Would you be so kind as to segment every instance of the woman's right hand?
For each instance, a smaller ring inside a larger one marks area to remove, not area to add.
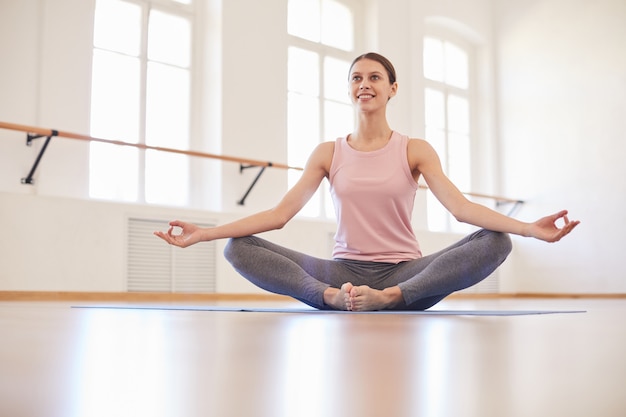
[[[169,223],[169,228],[167,232],[159,231],[155,231],[154,235],[173,245],[183,248],[190,246],[201,241],[201,228],[193,224],[176,220]],[[179,234],[174,234],[174,227],[178,227],[182,229]]]

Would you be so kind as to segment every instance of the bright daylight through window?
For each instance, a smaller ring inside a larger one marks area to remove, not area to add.
[[[192,49],[191,0],[149,1],[97,0],[95,13],[91,110],[91,136],[169,148],[188,149],[190,132],[191,53]],[[189,162],[186,156],[92,142],[90,146],[90,197],[131,202],[182,205],[188,203]]]
[[[290,45],[288,51],[288,165],[303,167],[308,156],[320,142],[333,140],[352,131],[354,120],[354,114],[347,92],[347,83],[349,66],[354,54],[355,46],[355,23],[356,5],[351,2],[335,0],[288,0],[288,32],[290,36]],[[334,213],[327,189],[327,183],[323,182],[325,190],[318,191],[307,205],[299,215],[315,217],[334,217]],[[300,172],[289,171],[289,187],[299,179]]]
[[[470,116],[470,67],[468,51],[453,43],[443,39],[432,37],[425,37],[424,43],[425,112],[426,130],[426,138],[435,149],[440,157],[444,170],[457,187],[464,191],[468,191],[471,185]],[[443,208],[430,192],[427,197],[428,229],[435,231],[465,231],[465,225],[459,224],[453,220],[447,210]]]

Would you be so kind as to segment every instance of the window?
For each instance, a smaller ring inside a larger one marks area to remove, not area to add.
[[[463,191],[469,191],[471,184],[471,102],[471,56],[469,48],[443,38],[429,37],[424,38],[424,66],[423,70],[425,81],[425,111],[426,137],[441,158],[443,169],[455,185]],[[444,209],[432,194],[427,195],[428,229],[435,231],[454,231],[463,232],[467,230],[466,225],[460,224],[452,219],[450,214]]]
[[[288,33],[290,37],[288,55],[288,164],[294,166],[304,166],[309,155],[318,144],[350,133],[354,126],[354,113],[348,94],[348,76],[349,66],[355,54],[357,10],[357,2],[333,0],[288,0]],[[317,193],[299,214],[304,216],[334,218],[334,212],[325,181],[324,189]],[[289,171],[289,187],[293,186],[300,176],[299,172]]]
[[[91,109],[91,136],[162,147],[188,149],[190,140],[190,120],[192,45],[192,0],[97,0],[95,13]],[[189,160],[185,156],[100,143],[90,143],[90,197],[130,202],[182,205],[188,203],[189,177]]]

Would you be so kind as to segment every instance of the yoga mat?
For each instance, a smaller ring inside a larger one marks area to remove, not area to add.
[[[125,306],[95,305],[93,306],[72,306],[72,308],[87,309],[141,310],[187,311],[228,312],[242,312],[279,313],[322,314],[384,314],[407,315],[422,315],[483,316],[510,316],[531,315],[585,313],[585,310],[437,310],[415,311],[374,311],[362,312],[327,310],[318,310],[311,308],[270,308],[248,307],[206,306]]]

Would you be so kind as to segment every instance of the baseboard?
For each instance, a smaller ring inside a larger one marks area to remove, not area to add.
[[[0,301],[109,301],[132,302],[202,302],[225,301],[285,301],[294,299],[285,296],[270,294],[247,294],[213,293],[153,293],[131,292],[81,292],[49,291],[0,291]]]
[[[289,297],[273,294],[207,293],[150,293],[128,292],[78,292],[56,291],[0,291],[0,301],[108,301],[131,302],[205,302],[228,301],[294,301]],[[571,299],[588,298],[595,298],[617,299],[626,298],[626,294],[618,293],[611,294],[581,293],[498,293],[478,294],[458,293],[448,297],[454,299],[487,299],[510,298],[567,298]]]

